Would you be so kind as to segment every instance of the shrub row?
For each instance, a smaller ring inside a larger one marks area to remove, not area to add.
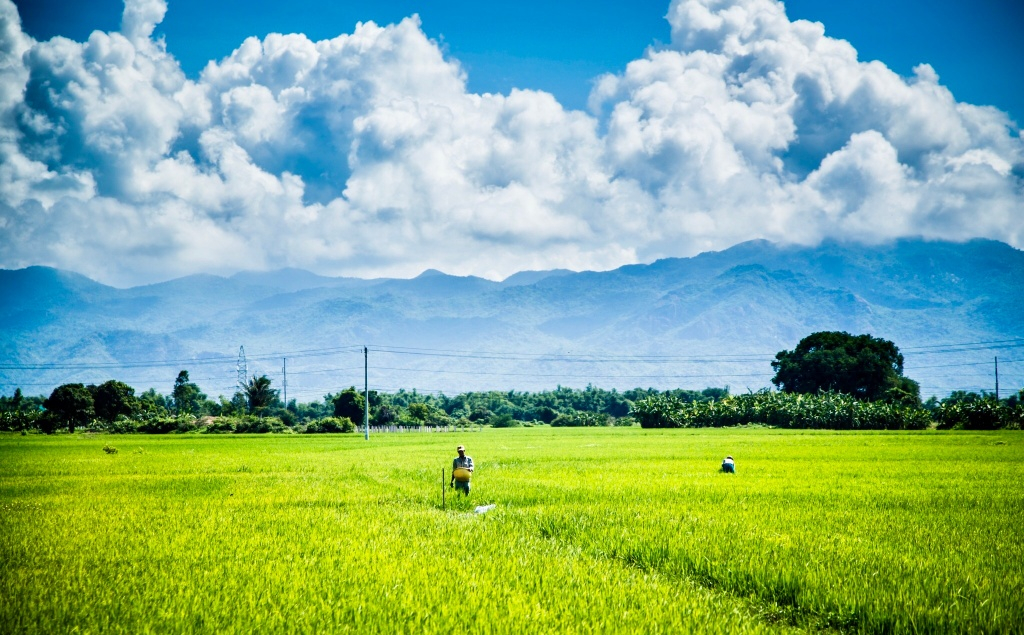
[[[188,415],[177,417],[149,417],[138,420],[121,415],[111,423],[96,419],[86,428],[93,431],[120,434],[142,433],[147,434],[164,434],[198,432],[211,434],[224,433],[277,433],[286,432],[309,433],[348,433],[356,431],[356,427],[351,420],[345,417],[328,417],[312,421],[305,425],[289,427],[279,417],[258,417],[252,416],[230,417],[208,417],[196,418]],[[52,432],[52,429],[41,428],[42,432]]]
[[[627,416],[623,417],[614,417],[606,413],[584,412],[576,412],[557,416],[550,424],[553,427],[589,427],[612,426],[628,427],[634,425],[635,421],[632,417]]]
[[[993,399],[982,399],[975,401],[948,403],[943,403],[934,411],[933,415],[939,429],[989,430],[1004,429],[1014,429],[1019,430],[1024,428],[1024,406],[1018,403],[1014,408]]]
[[[746,424],[760,424],[782,428],[850,430],[923,429],[933,424],[929,413],[923,409],[882,402],[859,401],[845,394],[828,392],[812,395],[762,391],[757,393],[728,397],[717,401],[688,403],[669,397],[654,397],[639,401],[634,406],[632,414],[644,428],[685,428],[722,427]]]

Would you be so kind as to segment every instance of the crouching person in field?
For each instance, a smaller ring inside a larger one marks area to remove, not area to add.
[[[722,463],[722,468],[721,468],[724,473],[735,473],[735,464],[732,456],[727,456]]]
[[[457,448],[458,456],[453,460],[451,485],[454,485],[455,489],[461,491],[467,496],[470,491],[470,480],[474,467],[472,458],[466,455],[464,446],[460,444]]]

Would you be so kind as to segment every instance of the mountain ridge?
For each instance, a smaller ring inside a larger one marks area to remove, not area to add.
[[[558,270],[522,272],[499,281],[427,270],[413,279],[329,277],[298,269],[187,277],[126,289],[106,286],[78,274],[45,267],[0,271],[0,369],[0,392],[46,393],[60,382],[121,379],[141,390],[152,387],[167,393],[179,368],[194,368],[200,387],[213,396],[233,393],[237,348],[244,345],[250,371],[268,374],[280,388],[282,359],[288,356],[289,396],[307,401],[343,387],[362,384],[362,346],[372,348],[371,386],[382,390],[413,389],[452,392],[492,388],[526,390],[592,383],[608,388],[732,386],[740,390],[769,386],[771,356],[815,330],[866,332],[895,341],[908,358],[908,375],[921,381],[924,395],[957,389],[979,390],[992,384],[982,356],[1011,355],[1001,367],[1001,384],[1017,390],[1024,382],[1024,365],[1013,360],[1014,347],[954,347],[943,353],[928,353],[925,347],[1024,338],[1024,252],[992,240],[950,242],[903,240],[876,246],[831,241],[811,248],[754,241],[688,258],[671,258],[599,272]]]

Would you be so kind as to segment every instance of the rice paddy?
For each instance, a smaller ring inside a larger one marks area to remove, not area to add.
[[[726,633],[839,632],[862,633],[1013,633],[1024,627],[1024,438],[1020,432],[809,432],[758,428],[686,430],[540,428],[437,434],[325,435],[114,435],[0,436],[0,631],[21,633],[334,632],[382,633],[661,632]],[[457,443],[465,443],[476,465],[470,497],[443,494]],[[736,457],[737,474],[723,474],[717,469],[726,453]]]

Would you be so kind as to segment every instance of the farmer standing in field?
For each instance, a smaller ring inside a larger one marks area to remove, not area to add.
[[[460,490],[467,496],[470,491],[470,480],[468,474],[464,479],[460,478],[456,479],[456,470],[461,468],[467,470],[470,476],[474,468],[472,458],[466,455],[464,445],[457,445],[458,456],[453,460],[452,469],[452,476],[450,485],[454,485],[455,489]]]

